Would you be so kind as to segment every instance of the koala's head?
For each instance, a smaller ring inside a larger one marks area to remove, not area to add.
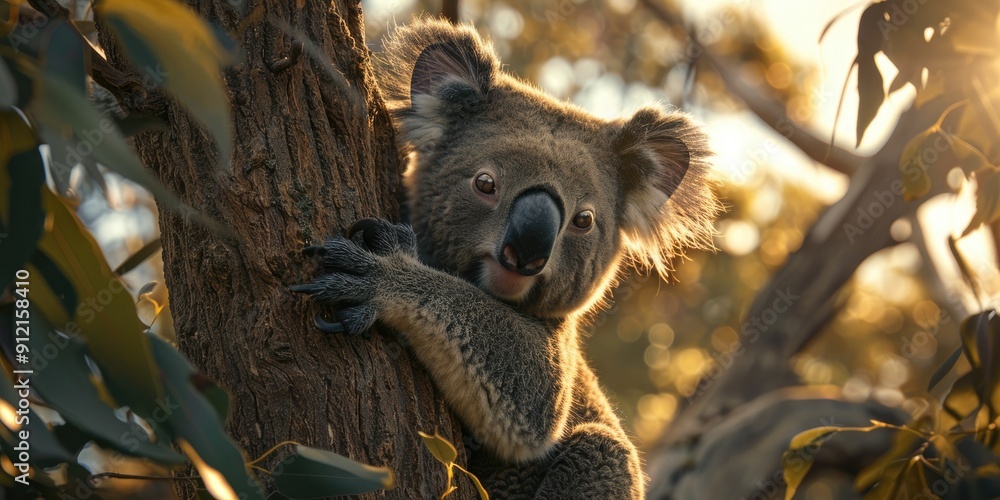
[[[645,107],[626,120],[603,120],[551,97],[503,72],[492,48],[469,26],[454,27],[444,22],[424,18],[398,30],[385,47],[381,69],[389,76],[382,82],[401,140],[410,146],[414,157],[407,175],[410,221],[416,231],[421,257],[427,264],[466,278],[498,298],[539,317],[561,316],[590,307],[608,286],[623,257],[634,264],[666,274],[672,258],[685,247],[711,247],[712,222],[719,208],[707,179],[707,138],[683,115]]]

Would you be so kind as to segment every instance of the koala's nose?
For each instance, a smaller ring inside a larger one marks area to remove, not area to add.
[[[525,276],[535,275],[542,271],[548,260],[562,224],[562,211],[553,196],[542,190],[531,190],[522,194],[515,199],[510,212],[506,233],[500,246],[498,261],[507,269]]]

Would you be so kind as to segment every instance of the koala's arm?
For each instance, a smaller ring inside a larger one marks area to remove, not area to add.
[[[328,274],[293,290],[312,294],[320,302],[338,305],[337,318],[346,333],[362,332],[377,320],[401,332],[453,408],[473,434],[501,458],[515,461],[533,459],[546,453],[564,432],[572,399],[573,383],[578,363],[577,350],[561,344],[573,339],[560,325],[521,314],[466,281],[420,263],[406,243],[388,241],[367,245],[375,254],[344,238],[335,238],[325,243],[323,264]],[[384,224],[382,231],[410,232],[409,227]],[[404,234],[398,239],[413,238]]]

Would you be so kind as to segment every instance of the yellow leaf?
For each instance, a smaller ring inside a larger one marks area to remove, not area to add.
[[[893,464],[898,464],[899,459],[910,456],[916,450],[918,443],[922,443],[921,438],[912,432],[897,432],[893,439],[893,443],[889,450],[856,475],[854,485],[856,490],[863,491],[880,482]]]
[[[966,236],[983,224],[988,224],[1000,218],[1000,169],[988,166],[974,172],[976,183],[976,211],[974,216],[967,227],[963,232],[962,236]]]
[[[835,434],[845,429],[844,427],[825,426],[806,430],[793,437],[788,449],[783,455],[782,460],[783,472],[786,484],[785,500],[791,500],[809,471],[818,448]]]
[[[931,442],[941,455],[950,460],[955,461],[958,455],[957,451],[948,438],[948,436],[939,434],[934,434],[930,436],[929,441]]]
[[[915,200],[925,195],[931,189],[931,179],[927,172],[929,166],[926,160],[939,154],[935,149],[934,144],[938,131],[937,127],[931,127],[910,140],[905,147],[901,156],[899,165],[903,187],[904,201],[910,201]]]
[[[441,436],[436,432],[432,435],[417,431],[423,440],[426,447],[435,458],[446,465],[454,463],[457,458],[457,450],[448,440]]]
[[[472,481],[478,492],[481,500],[489,500],[489,496],[485,489],[479,480],[475,475],[456,464],[453,466],[457,468],[462,472]]]
[[[839,432],[865,432],[884,427],[883,423],[872,421],[873,425],[869,427],[848,427],[824,426],[811,429],[802,432],[793,437],[787,450],[782,457],[783,474],[787,485],[785,499],[791,500],[807,474],[820,447]]]

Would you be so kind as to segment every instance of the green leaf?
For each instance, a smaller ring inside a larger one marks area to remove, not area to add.
[[[38,242],[44,233],[45,213],[42,207],[42,191],[45,179],[44,162],[38,149],[17,152],[1,167],[0,176],[0,204],[4,205],[4,215],[0,223],[0,243],[0,290],[4,290],[14,279],[16,271],[23,268],[35,252]]]
[[[394,477],[390,469],[364,465],[334,453],[297,444],[295,453],[282,460],[273,470],[271,474],[278,492],[293,499],[319,498],[343,495],[355,495],[382,489],[391,489],[395,487]]]
[[[959,166],[966,174],[972,173],[981,168],[988,168],[992,167],[988,163],[984,154],[969,142],[957,134],[952,134],[941,131],[948,141],[950,149],[950,155],[949,160],[953,161],[955,165]]]
[[[59,82],[75,90],[77,94],[87,95],[86,79],[88,71],[89,48],[85,46],[84,41],[69,23],[58,20],[50,23],[44,34],[42,45],[42,79]],[[82,129],[75,129],[76,133],[68,135],[56,132],[49,122],[46,127],[41,127],[41,134],[48,144],[53,161],[51,170],[58,192],[65,193],[69,188],[70,169],[78,163],[82,165],[90,178],[98,183],[103,192],[108,191],[102,174],[98,168],[94,155],[87,153],[102,139],[87,137],[83,144],[78,136]],[[63,163],[57,161],[65,151],[67,162]],[[91,125],[95,130],[99,130],[96,122]]]
[[[6,406],[0,413],[3,417],[0,423],[0,440],[11,447],[19,445],[20,440],[16,433],[21,430],[23,425],[31,435],[29,443],[32,462],[48,468],[59,463],[72,461],[74,458],[51,432],[40,418],[34,418],[31,414],[19,416],[15,413],[18,406],[19,397],[14,388],[19,376],[29,379],[29,385],[32,375],[16,375],[5,371],[0,377],[2,383],[0,389],[0,406]],[[13,308],[9,308],[2,314],[4,325],[0,330],[5,336],[14,334],[6,328],[12,329],[14,324]],[[18,417],[28,417],[23,420]]]
[[[455,462],[457,458],[457,450],[448,440],[441,436],[436,431],[431,435],[418,431],[425,445],[432,455],[439,461],[447,465]]]
[[[59,80],[71,86],[82,93],[86,93],[86,80],[89,51],[83,40],[76,31],[69,23],[60,20],[50,23],[44,34],[42,45],[42,71],[46,78]]]
[[[198,468],[204,478],[212,475],[206,472],[206,466],[218,473],[227,484],[223,485],[206,481],[206,486],[221,488],[227,487],[242,498],[262,498],[261,491],[248,474],[241,452],[227,434],[215,408],[193,384],[196,372],[189,362],[166,341],[153,335],[148,335],[153,354],[160,369],[159,375],[166,394],[160,405],[166,414],[165,423],[174,439],[181,443],[182,447]]]
[[[981,407],[981,403],[978,393],[976,385],[974,372],[970,372],[957,379],[948,392],[943,402],[944,410],[956,420],[960,422],[966,419]]]
[[[30,457],[29,462],[35,469],[53,467],[63,463],[75,463],[75,453],[70,453],[57,437],[40,418],[32,418],[22,427],[18,427],[18,431],[25,430],[30,434],[27,443],[30,448]],[[9,457],[16,457],[18,452],[11,449],[16,446],[24,447],[24,443],[15,432],[11,431],[0,425],[0,443]]]
[[[42,136],[52,145],[53,168],[65,172],[76,163],[96,160],[109,169],[141,185],[153,194],[158,202],[185,211],[189,211],[180,200],[162,186],[142,165],[112,120],[100,114],[87,99],[86,94],[61,80],[42,77],[37,84],[38,98],[33,102],[32,107],[41,125]],[[67,129],[74,130],[74,137],[67,137],[59,131]]]
[[[911,432],[901,431],[895,433],[892,446],[872,463],[863,469],[856,475],[854,486],[857,491],[864,491],[881,482],[883,478],[892,476],[887,471],[891,472],[893,464],[898,464],[905,458],[909,458],[924,441],[921,437]]]
[[[209,402],[213,408],[220,422],[225,424],[228,418],[230,403],[230,395],[223,389],[217,385],[209,378],[199,373],[192,375],[191,381],[194,386]]]
[[[938,132],[937,127],[931,127],[910,140],[904,148],[899,165],[903,187],[904,201],[912,201],[918,199],[928,193],[931,187],[931,180],[927,170],[931,167],[924,160],[928,148],[932,148]]]
[[[976,212],[969,224],[961,236],[966,236],[982,224],[989,224],[1000,218],[1000,169],[992,167],[987,167],[974,171],[977,184],[976,195]]]
[[[873,489],[864,496],[865,500],[897,500],[899,492],[905,481],[907,471],[913,459],[897,462],[890,464],[883,469],[879,480],[875,485]]]
[[[45,209],[51,219],[39,244],[39,249],[72,284],[81,303],[68,315],[64,304],[48,283],[37,281],[32,283],[32,304],[40,309],[51,324],[68,333],[83,335],[93,358],[102,368],[106,383],[120,403],[128,406],[141,416],[149,418],[156,407],[154,402],[162,395],[161,390],[155,378],[148,342],[143,332],[144,327],[138,318],[132,298],[119,278],[112,273],[96,242],[70,208],[48,189],[43,189],[43,201]]]
[[[32,335],[28,338],[34,372],[31,381],[36,392],[68,422],[87,433],[102,446],[114,449],[131,456],[145,457],[164,464],[179,464],[185,462],[185,458],[161,443],[151,442],[145,431],[135,425],[121,421],[115,416],[114,409],[105,402],[85,358],[87,350],[81,339],[59,335],[39,314],[31,314],[31,327]]]
[[[963,351],[963,347],[958,347],[942,364],[931,376],[928,386],[928,391],[932,390],[945,376],[949,372],[960,357]]]
[[[877,114],[885,98],[883,84],[884,80],[873,58],[858,58],[858,87],[859,99],[858,118],[856,132],[856,145],[860,145],[865,133]]]
[[[194,12],[181,3],[171,0],[148,0],[141,2],[130,0],[105,0],[94,8],[118,38],[122,48],[128,58],[147,78],[147,82],[161,87],[174,96],[215,138],[221,164],[228,165],[232,144],[229,102],[222,78],[220,67],[237,61],[235,51],[229,49],[230,42],[220,40],[221,32],[214,29]],[[178,50],[178,44],[182,44],[184,50]]]
[[[858,84],[859,104],[856,133],[856,144],[860,144],[868,127],[876,115],[885,97],[883,85],[883,78],[875,63],[875,55],[881,50],[885,39],[878,24],[883,20],[885,5],[878,3],[870,4],[862,13],[857,38],[857,56],[855,60],[858,67]]]
[[[4,61],[0,58],[0,107],[9,107],[13,106],[17,103],[18,99],[17,85],[12,74]]]
[[[983,361],[981,354],[988,353],[988,330],[989,318],[992,313],[992,310],[971,315],[963,320],[959,326],[959,331],[963,347],[967,357],[974,370],[982,367]]]
[[[154,130],[165,130],[167,126],[166,122],[158,116],[146,115],[135,113],[131,113],[123,118],[113,117],[115,123],[121,132],[126,137],[130,137],[140,132]]]
[[[39,251],[32,256],[29,269],[32,275],[36,278],[40,277],[45,286],[31,292],[41,305],[55,309],[57,305],[61,305],[67,318],[72,316],[79,302],[77,294],[73,284],[67,276],[62,273],[57,265],[44,253]],[[37,293],[43,294],[40,298],[35,295]],[[48,296],[54,294],[54,297]]]
[[[161,238],[157,238],[147,243],[115,268],[114,273],[119,276],[123,275],[137,267],[145,261],[160,251],[162,247]]]
[[[934,433],[929,438],[929,442],[933,445],[940,455],[954,462],[957,458],[958,454],[954,446],[949,439],[951,437],[958,437],[956,436],[948,436],[936,433]]]

